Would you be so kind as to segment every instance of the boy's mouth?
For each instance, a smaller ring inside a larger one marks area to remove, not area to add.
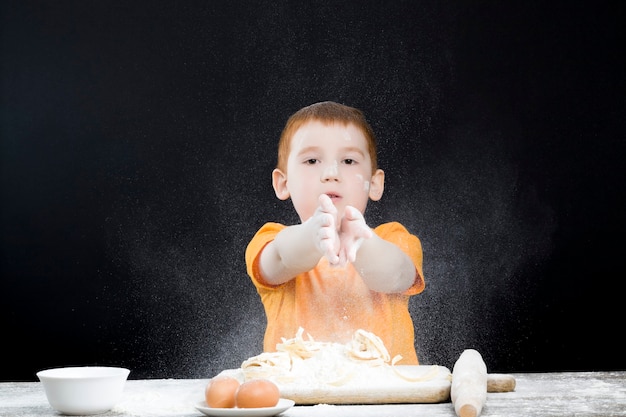
[[[330,198],[330,199],[334,201],[335,200],[340,199],[341,197],[339,194],[331,192],[325,194]]]

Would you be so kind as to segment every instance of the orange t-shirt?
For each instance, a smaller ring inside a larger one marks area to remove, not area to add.
[[[382,339],[392,358],[399,354],[404,358],[398,364],[418,364],[414,343],[414,333],[413,322],[408,309],[408,297],[422,292],[425,286],[422,270],[422,248],[419,239],[407,231],[399,222],[389,222],[376,227],[374,231],[378,236],[397,245],[413,260],[416,270],[415,284],[402,293],[383,293],[370,290],[350,263],[343,268],[331,267],[324,257],[313,270],[298,275],[293,279],[276,286],[265,283],[260,273],[259,262],[261,250],[286,226],[278,223],[266,223],[255,235],[246,249],[246,260],[247,270],[260,296],[266,313],[267,323],[264,340],[264,351],[276,351],[276,343],[282,343],[281,338],[294,338],[300,326],[317,341],[345,343],[350,340],[355,330],[361,329],[374,333]]]

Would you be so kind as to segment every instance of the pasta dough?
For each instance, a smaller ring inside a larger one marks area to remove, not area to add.
[[[391,358],[381,339],[373,333],[360,329],[355,331],[351,341],[345,344],[315,341],[311,335],[304,336],[304,329],[300,328],[294,338],[288,339],[283,338],[281,343],[277,344],[275,352],[265,352],[243,361],[240,369],[227,372],[231,375],[236,375],[243,381],[258,378],[270,379],[282,387],[288,386],[325,387],[355,386],[375,380],[402,381],[412,383],[430,380],[439,376],[441,371],[449,373],[448,369],[434,365],[429,367],[420,366],[420,372],[406,372],[407,367],[394,365],[400,360],[401,356]]]

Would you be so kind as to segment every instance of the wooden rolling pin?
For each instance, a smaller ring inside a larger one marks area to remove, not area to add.
[[[468,349],[463,351],[453,368],[450,396],[457,416],[462,417],[476,417],[480,415],[483,406],[486,400],[487,390],[487,371],[486,366],[479,352],[473,349]]]
[[[485,403],[487,392],[492,393],[515,391],[516,380],[512,375],[502,374],[487,374],[486,366],[480,354],[476,350],[470,349],[464,351],[454,365],[452,376],[451,391],[451,397],[457,416],[462,417],[475,417],[479,416]]]

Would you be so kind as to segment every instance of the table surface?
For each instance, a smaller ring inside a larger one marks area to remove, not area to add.
[[[505,393],[489,393],[481,414],[485,417],[494,416],[546,416],[626,416],[626,371],[610,372],[581,372],[512,374],[516,379],[516,391]],[[194,407],[203,397],[207,379],[154,379],[150,380],[127,380],[121,400],[114,409],[100,416],[104,417],[123,416],[166,417],[203,417]],[[325,405],[295,406],[282,413],[280,417],[322,417],[345,416],[366,417],[370,416],[383,417],[438,416],[455,417],[454,409],[450,402],[435,404],[344,405]],[[39,382],[0,382],[0,416],[14,417],[59,416],[48,404],[43,388]]]

